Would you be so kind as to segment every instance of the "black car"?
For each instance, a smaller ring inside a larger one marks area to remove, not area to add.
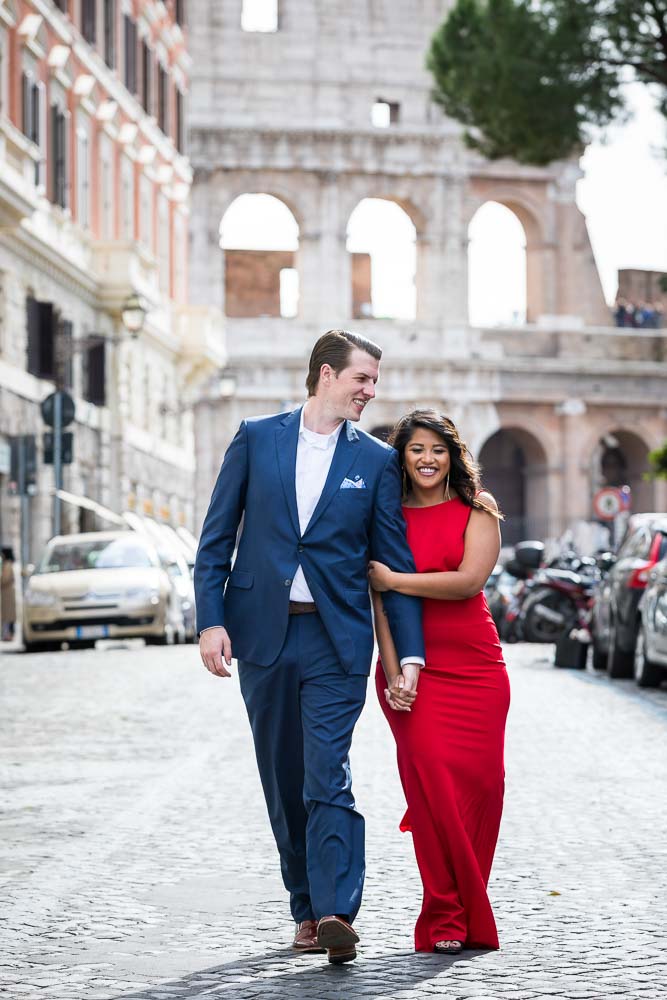
[[[635,648],[634,665],[635,678],[639,687],[658,687],[662,680],[667,680],[667,558],[661,561],[651,572],[640,605],[640,619]]]
[[[593,652],[593,664],[596,669],[606,669],[611,677],[632,677],[635,646],[639,621],[639,605],[651,571],[656,564],[667,555],[667,515],[662,513],[634,514],[629,521],[627,530],[613,565],[602,582],[594,602],[591,625]]]

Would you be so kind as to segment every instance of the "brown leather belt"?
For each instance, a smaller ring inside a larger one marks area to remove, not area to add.
[[[317,612],[316,604],[312,602],[303,602],[293,601],[289,600],[289,615],[297,615],[313,613]]]

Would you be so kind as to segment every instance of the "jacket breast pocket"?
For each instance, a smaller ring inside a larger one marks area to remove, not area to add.
[[[242,589],[248,589],[252,588],[254,581],[254,574],[252,573],[239,570],[233,570],[230,575],[229,580],[229,586],[236,587]]]
[[[364,608],[370,608],[370,595],[368,590],[348,590],[345,591],[345,595],[347,603],[355,607]]]

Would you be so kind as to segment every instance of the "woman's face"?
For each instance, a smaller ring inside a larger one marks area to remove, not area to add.
[[[407,443],[404,453],[404,463],[407,474],[414,486],[421,490],[438,491],[444,495],[444,485],[451,463],[449,452],[441,437],[434,432],[424,428],[417,428]]]

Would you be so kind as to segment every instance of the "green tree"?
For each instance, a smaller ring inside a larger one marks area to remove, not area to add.
[[[605,126],[624,112],[621,84],[631,76],[643,82],[662,85],[660,108],[667,117],[667,0],[458,0],[432,39],[426,63],[434,78],[434,97],[448,115],[464,125],[466,144],[492,159],[508,156],[520,162],[542,165],[581,150],[589,138],[592,128]]]
[[[663,479],[667,480],[667,439],[663,444],[649,453],[648,457],[651,468],[647,478],[654,479]]]

